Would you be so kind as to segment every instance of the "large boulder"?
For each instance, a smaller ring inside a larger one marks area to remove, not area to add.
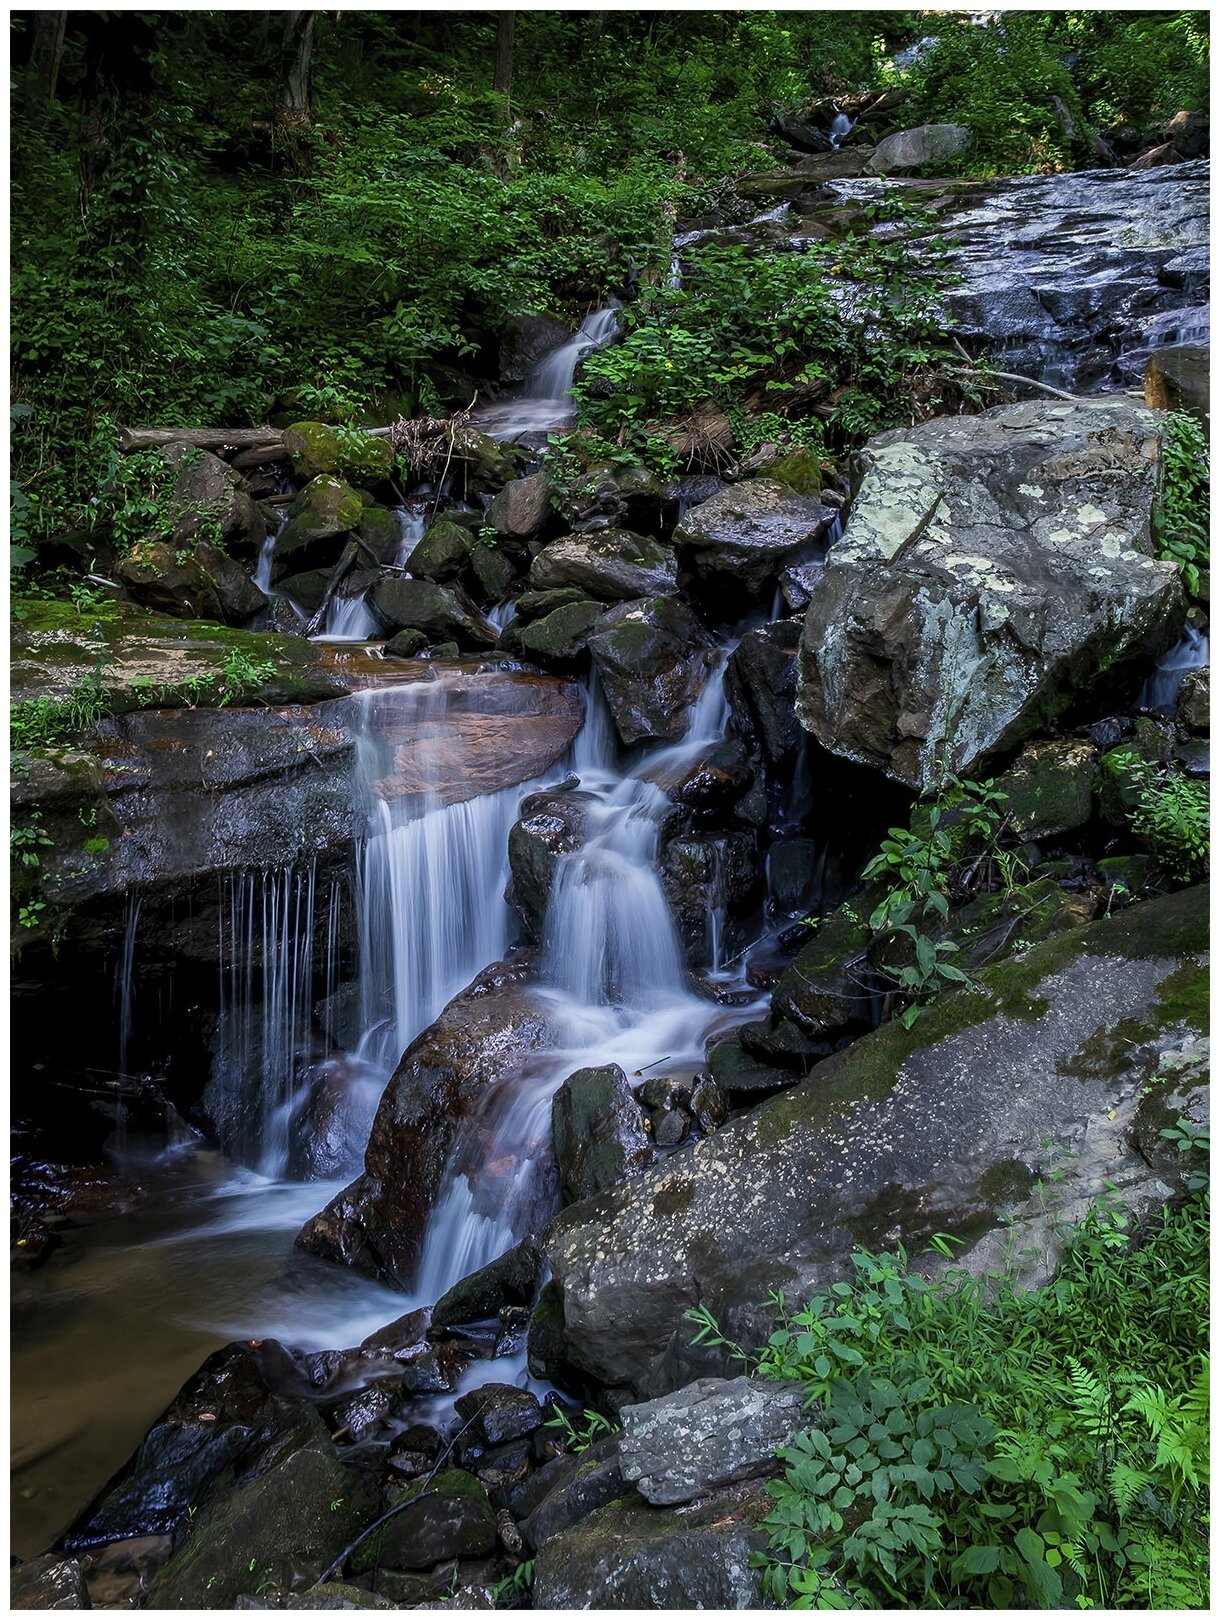
[[[643,1112],[633,1096],[622,1068],[615,1064],[575,1071],[559,1088],[552,1101],[552,1127],[555,1155],[562,1191],[569,1202],[580,1202],[639,1172],[652,1161],[653,1151]]]
[[[726,690],[738,732],[756,743],[766,761],[773,765],[794,756],[804,736],[795,711],[797,657],[801,628],[797,620],[784,620],[746,632],[729,658],[726,671]]]
[[[533,964],[520,958],[487,967],[408,1048],[384,1092],[372,1127],[362,1175],[300,1231],[296,1247],[327,1259],[337,1260],[405,1289],[411,1285],[420,1256],[424,1230],[462,1117],[472,1110],[489,1085],[505,1079],[533,1053],[554,1045],[555,1033],[540,1003],[529,994]]]
[[[1206,421],[1210,412],[1210,347],[1196,344],[1175,344],[1158,348],[1147,360],[1144,375],[1144,391],[1146,404],[1157,409],[1186,410]]]
[[[545,473],[539,472],[510,482],[503,487],[493,500],[487,514],[487,524],[508,539],[530,539],[541,530],[550,512],[550,498]]]
[[[439,585],[427,579],[384,578],[374,588],[368,600],[376,617],[390,633],[403,629],[418,629],[437,640],[456,639],[459,643],[479,648],[494,646],[500,633],[484,616],[461,588],[455,585]]]
[[[754,1555],[764,1552],[768,1538],[757,1526],[773,1504],[763,1488],[749,1485],[715,1496],[691,1509],[656,1509],[628,1496],[614,1501],[544,1542],[536,1558],[532,1605],[538,1609],[720,1610],[757,1609],[764,1607],[761,1571],[753,1565]]]
[[[568,792],[545,792],[528,796],[521,804],[521,817],[510,830],[508,848],[512,878],[511,889],[512,898],[532,939],[541,941],[550,895],[559,859],[581,847],[584,841],[586,814],[591,801],[588,795]]]
[[[178,548],[201,540],[246,551],[256,549],[267,533],[262,513],[247,491],[240,475],[219,456],[184,443],[166,445],[162,453],[177,475],[167,505],[174,527],[167,538]]]
[[[976,417],[941,418],[874,438],[865,449],[867,471],[844,534],[833,550],[804,622],[796,710],[803,725],[828,749],[924,792],[939,785],[946,771],[968,776],[990,756],[1023,740],[1115,665],[1157,652],[1173,640],[1185,619],[1185,603],[1176,566],[1155,559],[1148,525],[1161,471],[1157,418],[1143,406],[1107,402],[1005,405]]]
[[[315,421],[301,421],[283,430],[283,442],[292,459],[293,470],[297,478],[308,480],[322,474],[343,474],[371,482],[388,478],[394,467],[394,449],[388,437],[377,436],[355,429],[330,425]]]
[[[1055,1263],[1066,1230],[1108,1186],[1139,1211],[1165,1200],[1171,1190],[1136,1147],[1186,1086],[1204,1081],[1168,1066],[1199,1045],[1207,1029],[1207,893],[1198,888],[1141,905],[1033,947],[1026,955],[984,971],[978,984],[939,998],[909,1030],[889,1023],[817,1065],[809,1079],[728,1123],[715,1135],[622,1185],[558,1216],[545,1236],[558,1355],[588,1377],[654,1397],[718,1366],[693,1347],[686,1313],[696,1304],[710,1308],[732,1340],[759,1343],[770,1330],[767,1291],[782,1287],[791,1302],[843,1277],[852,1247],[920,1249],[937,1231],[957,1232],[993,1266],[988,1234],[1007,1242],[1026,1282],[1043,1281]],[[1054,1173],[1053,1207],[1038,1194]]]
[[[604,613],[588,643],[618,735],[626,746],[645,740],[676,741],[686,731],[688,710],[698,694],[706,674],[706,662],[700,650],[705,638],[694,616],[680,604],[663,596],[624,603]]]
[[[768,589],[782,564],[821,536],[831,526],[836,510],[814,497],[801,495],[780,480],[763,477],[729,487],[687,511],[672,533],[674,546],[689,554],[697,579],[725,595],[759,595]]]
[[[969,129],[955,124],[929,124],[894,133],[879,142],[867,166],[868,172],[884,175],[899,169],[907,169],[942,163],[955,159],[970,149],[973,140]]]
[[[497,1529],[496,1514],[481,1483],[465,1471],[453,1467],[408,1488],[398,1499],[402,1509],[379,1531],[368,1538],[355,1553],[352,1567],[359,1572],[382,1567],[404,1570],[427,1569],[446,1559],[481,1556],[495,1549]]]
[[[313,478],[296,496],[289,509],[289,518],[276,540],[274,555],[275,574],[279,576],[335,561],[342,548],[342,536],[355,529],[361,520],[365,504],[359,493],[342,479],[330,474],[323,474]]]
[[[416,579],[427,579],[437,582],[449,582],[457,579],[468,562],[471,550],[471,536],[465,526],[442,518],[430,527],[408,556],[406,564],[407,571]]]
[[[677,594],[677,560],[672,551],[655,540],[616,528],[589,534],[572,534],[549,543],[535,558],[530,571],[530,583],[535,590],[549,590],[568,585],[582,587],[589,595],[605,601],[626,600]]]

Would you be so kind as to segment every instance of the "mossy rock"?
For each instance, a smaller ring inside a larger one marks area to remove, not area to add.
[[[404,658],[415,657],[428,646],[428,636],[420,629],[408,628],[399,631],[385,644],[384,651],[386,656]]]
[[[506,600],[516,579],[516,570],[512,562],[498,546],[479,541],[470,548],[469,559],[471,570],[485,599],[492,604]]]
[[[586,600],[579,600],[557,609],[544,617],[518,627],[515,631],[516,641],[527,655],[544,662],[569,663],[587,647],[589,636],[604,611],[602,604]]]
[[[450,1468],[407,1489],[397,1500],[401,1509],[382,1529],[366,1540],[352,1557],[352,1568],[358,1573],[381,1566],[403,1570],[422,1570],[450,1558],[477,1558],[491,1552],[496,1545],[497,1531],[496,1513],[481,1482],[460,1468]]]
[[[822,471],[820,461],[816,453],[809,448],[795,449],[767,469],[768,476],[776,479],[803,496],[820,496],[822,488]]]
[[[394,466],[394,451],[389,439],[313,421],[301,421],[283,431],[284,444],[292,457],[294,471],[298,478],[311,479],[321,474],[342,473],[377,480],[389,477]]]
[[[335,544],[338,538],[357,528],[365,510],[365,502],[358,491],[342,479],[330,474],[314,477],[297,496],[291,505],[289,519],[277,539],[274,555],[277,572],[298,570],[312,562],[333,561],[341,548]]]
[[[1073,830],[1086,824],[1092,815],[1093,791],[1098,768],[1097,752],[1090,742],[1067,738],[1033,743],[1025,748],[1012,768],[996,781],[995,786],[1008,796],[1001,808],[1021,838],[1043,838]]]
[[[807,1034],[820,1035],[866,1018],[870,998],[860,981],[871,937],[870,929],[859,918],[860,913],[854,906],[850,916],[843,907],[822,920],[813,939],[804,946],[783,974],[772,999],[774,1012],[792,1021]]]
[[[464,527],[447,520],[441,520],[430,528],[409,555],[406,565],[408,571],[413,577],[430,579],[436,582],[451,582],[460,575],[468,560],[471,547],[470,535]]]
[[[356,533],[380,564],[387,565],[394,563],[402,543],[402,530],[397,514],[384,507],[375,506],[364,508],[357,525]]]
[[[507,447],[492,437],[467,428],[454,437],[454,458],[464,464],[468,486],[474,490],[497,491],[516,477],[516,467],[513,455]]]

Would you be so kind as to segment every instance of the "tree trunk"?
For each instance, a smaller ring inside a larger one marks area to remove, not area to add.
[[[133,428],[119,427],[119,448],[124,453],[179,443],[210,450],[241,449],[259,449],[262,453],[259,460],[271,460],[276,452],[282,458],[289,456],[281,437],[272,428]],[[359,430],[373,437],[390,437],[391,429],[387,427]]]
[[[34,79],[43,98],[49,100],[54,99],[62,54],[67,16],[66,11],[47,11],[34,14],[29,63]]]
[[[498,20],[495,69],[493,85],[494,92],[504,97],[507,104],[511,96],[512,82],[515,11],[509,10],[499,12]],[[505,122],[509,117],[507,105],[505,111]]]
[[[311,121],[309,75],[316,12],[293,10],[285,13],[285,26],[282,51],[286,66],[286,81],[283,105],[286,121],[306,125]]]

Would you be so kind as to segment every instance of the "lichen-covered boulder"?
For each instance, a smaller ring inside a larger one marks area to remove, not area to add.
[[[835,510],[815,497],[798,493],[786,483],[766,476],[728,487],[687,511],[673,532],[673,545],[688,555],[698,580],[724,594],[760,595],[769,587],[781,565],[824,533],[833,521]]]
[[[1005,405],[975,417],[940,418],[871,439],[865,451],[866,473],[844,534],[833,550],[807,612],[800,649],[796,711],[802,724],[830,751],[875,768],[922,792],[938,785],[946,771],[972,775],[988,756],[1023,741],[1113,666],[1157,652],[1173,640],[1184,622],[1185,603],[1176,566],[1155,559],[1148,526],[1160,476],[1160,441],[1155,414],[1125,401]]]
[[[743,1376],[730,1380],[707,1377],[653,1401],[621,1408],[623,1432],[619,1453],[622,1475],[653,1505],[674,1505],[700,1498],[724,1486],[778,1473],[780,1465],[777,1455],[810,1421],[804,1405],[804,1391],[800,1383],[767,1381]]]
[[[394,450],[389,438],[314,421],[301,421],[284,430],[282,440],[292,459],[293,471],[299,479],[310,479],[321,474],[344,474],[370,481],[388,478],[393,470]]]
[[[1197,889],[1130,907],[1115,916],[1060,935],[982,973],[977,984],[940,997],[910,1030],[889,1023],[817,1065],[807,1080],[727,1124],[713,1136],[621,1185],[556,1217],[543,1243],[552,1272],[552,1329],[536,1343],[587,1376],[653,1397],[720,1366],[692,1348],[686,1312],[697,1303],[716,1313],[728,1338],[758,1344],[770,1330],[767,1290],[782,1287],[792,1302],[844,1276],[852,1247],[918,1249],[937,1231],[957,1232],[968,1243],[957,1260],[969,1264],[993,1231],[1026,1284],[1044,1281],[1062,1249],[1063,1234],[1109,1186],[1138,1213],[1168,1199],[1174,1177],[1160,1163],[1153,1172],[1137,1144],[1145,1122],[1181,1105],[1180,1093],[1206,1083],[1198,1061],[1187,1067],[1182,1053],[1201,1050],[1207,1032],[1207,891]],[[1055,1172],[1052,1208],[1037,1193]]]
[[[606,602],[677,594],[677,560],[672,550],[657,541],[622,529],[609,529],[590,534],[573,534],[551,542],[538,553],[530,570],[530,584],[539,591],[570,585],[581,587],[590,595]]]
[[[867,166],[869,172],[881,175],[900,169],[906,169],[947,162],[960,156],[970,149],[972,142],[971,132],[963,126],[951,124],[929,124],[898,132],[884,138],[877,146]]]

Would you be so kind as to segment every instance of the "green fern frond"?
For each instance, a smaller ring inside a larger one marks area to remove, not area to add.
[[[1153,1481],[1153,1474],[1120,1462],[1115,1464],[1109,1476],[1108,1483],[1111,1497],[1119,1519],[1125,1518],[1142,1493]]]

